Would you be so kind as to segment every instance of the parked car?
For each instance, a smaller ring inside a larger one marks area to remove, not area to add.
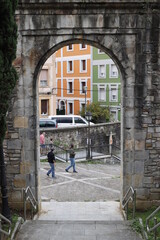
[[[57,124],[56,119],[53,120],[46,118],[42,119],[40,119],[39,122],[39,127],[42,128],[57,128]]]
[[[53,120],[57,120],[56,121],[58,125],[58,127],[68,127],[79,126],[88,125],[88,121],[79,115],[51,115],[53,116],[49,116],[48,118]],[[95,124],[91,122],[90,124],[93,125],[91,124]]]

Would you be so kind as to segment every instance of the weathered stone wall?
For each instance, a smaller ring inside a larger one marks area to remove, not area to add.
[[[81,126],[83,127],[78,126],[80,127],[67,128],[63,128],[51,129],[53,130],[48,129],[44,131],[42,131],[39,133],[45,132],[45,143],[48,144],[50,143],[50,138],[52,138],[54,144],[62,147],[66,147],[69,148],[70,144],[74,142],[75,148],[86,147],[87,143],[88,133],[88,126]],[[111,132],[112,132],[113,140],[113,144],[117,146],[118,147],[120,147],[120,123],[116,122],[118,123],[108,123],[91,125],[90,128],[90,134],[91,142],[93,147],[97,145],[101,146],[105,146],[109,145],[109,137]]]
[[[121,106],[122,104],[121,146],[123,154],[122,175],[122,197],[130,185],[137,189],[137,199],[143,208],[144,207],[160,200],[160,135],[160,87],[159,83],[160,63],[160,9],[159,0],[152,0],[148,1],[138,0],[131,1],[121,0],[108,0],[107,2],[100,0],[90,2],[89,0],[82,1],[56,0],[58,1],[47,0],[43,1],[39,0],[20,0],[16,14],[18,29],[18,39],[17,58],[14,63],[19,72],[19,80],[12,99],[8,117],[9,121],[8,130],[6,141],[7,151],[7,174],[9,186],[9,198],[13,205],[22,201],[22,187],[30,185],[34,191],[37,199],[40,199],[39,184],[39,143],[38,118],[38,88],[37,79],[42,66],[47,58],[58,49],[70,43],[78,43],[82,41],[86,43],[102,49],[114,60],[118,67],[121,74],[122,92]],[[13,170],[9,174],[9,168]]]

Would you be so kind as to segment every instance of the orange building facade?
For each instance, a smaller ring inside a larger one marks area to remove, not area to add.
[[[91,93],[91,46],[84,44],[71,44],[60,49],[56,53],[56,104],[57,114],[79,114],[79,111],[83,109],[86,105],[90,103],[92,98]]]

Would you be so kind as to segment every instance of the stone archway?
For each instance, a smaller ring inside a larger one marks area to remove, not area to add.
[[[52,4],[49,0],[44,3],[29,3],[24,0],[19,2],[19,7],[16,14],[19,34],[18,42],[17,57],[15,65],[19,71],[19,81],[15,90],[14,100],[12,103],[8,118],[9,122],[8,133],[6,142],[6,146],[8,154],[8,165],[13,166],[10,177],[10,190],[9,199],[13,206],[22,202],[22,187],[31,186],[35,193],[38,200],[39,198],[39,190],[38,186],[39,182],[38,170],[39,166],[39,134],[37,125],[38,117],[38,108],[37,81],[40,70],[46,60],[53,52],[67,44],[72,43],[84,42],[94,46],[100,48],[109,55],[115,62],[121,72],[122,86],[122,148],[122,157],[123,161],[122,176],[123,181],[122,188],[122,197],[127,188],[131,185],[137,189],[137,201],[150,204],[153,199],[150,194],[154,190],[155,201],[159,193],[155,189],[155,182],[159,187],[160,182],[151,171],[148,175],[147,168],[151,162],[150,157],[153,154],[152,149],[158,154],[158,145],[150,146],[146,145],[152,137],[153,131],[159,133],[157,126],[149,126],[151,119],[150,115],[146,115],[146,108],[149,114],[151,109],[148,107],[154,103],[153,90],[151,79],[158,77],[158,73],[152,71],[146,77],[147,55],[149,57],[152,52],[152,48],[150,45],[152,41],[152,29],[155,26],[150,26],[150,30],[146,30],[145,25],[146,19],[146,15],[142,16],[139,12],[141,7],[140,1],[126,4],[120,1],[107,3],[92,3],[92,7],[87,3],[76,3],[64,2]],[[158,20],[155,19],[156,28],[158,29]],[[155,111],[151,117],[157,119]],[[158,33],[156,41],[157,47],[159,42]],[[157,144],[159,144],[158,136],[155,136]],[[155,106],[159,109],[158,105],[155,101]],[[155,167],[158,166],[158,158]],[[154,59],[157,60],[157,54]],[[143,38],[143,42],[139,40]],[[153,66],[149,66],[151,70]],[[139,21],[136,21],[136,16]]]

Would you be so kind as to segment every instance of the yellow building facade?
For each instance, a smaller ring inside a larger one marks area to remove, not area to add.
[[[54,54],[48,58],[43,67],[40,73],[39,80],[39,117],[42,118],[48,117],[50,115],[55,115],[56,113],[56,97],[55,93],[56,83],[56,75],[55,58],[55,54]]]

